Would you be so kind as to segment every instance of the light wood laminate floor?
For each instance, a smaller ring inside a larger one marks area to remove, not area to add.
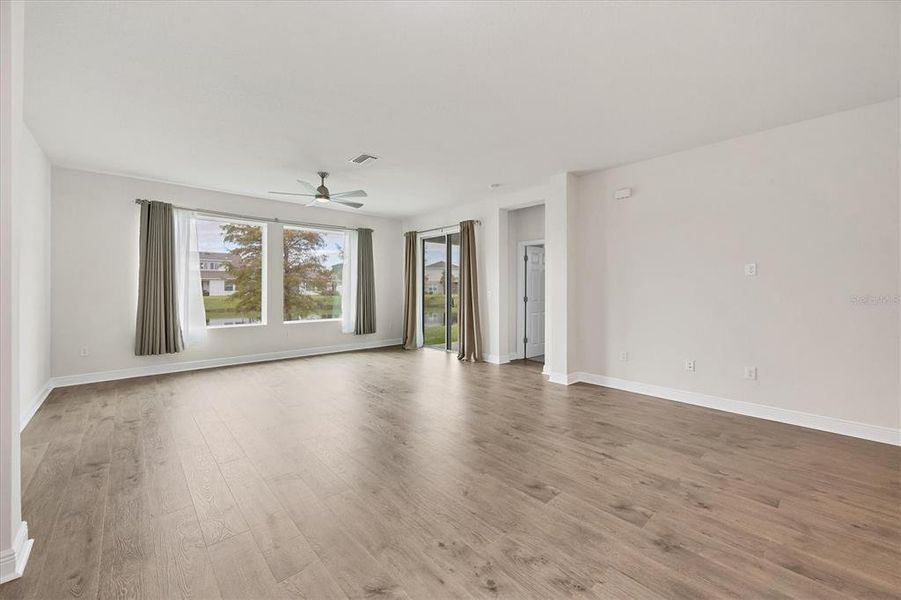
[[[25,577],[0,587],[1,598],[555,598],[861,598],[899,597],[901,537],[898,448],[583,384],[568,387],[544,383],[536,365],[463,364],[442,352],[385,350],[333,355],[56,389],[23,433],[23,511],[36,542]]]

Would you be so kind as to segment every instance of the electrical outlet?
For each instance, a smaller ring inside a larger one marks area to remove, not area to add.
[[[757,263],[749,263],[744,265],[744,274],[747,276],[757,276]]]
[[[744,378],[750,380],[757,380],[757,368],[753,367],[745,366],[744,369]]]
[[[695,360],[686,360],[685,363],[685,370],[691,372],[695,372],[696,368],[696,365]]]
[[[620,354],[619,356],[620,360],[624,362],[628,361],[629,357],[628,352],[627,352],[623,351],[625,352],[620,352]]]
[[[88,356],[89,354],[89,350],[87,346],[82,346],[79,351],[79,356],[84,357]]]

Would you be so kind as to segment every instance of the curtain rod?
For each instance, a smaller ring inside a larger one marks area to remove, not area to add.
[[[416,231],[416,233],[421,234],[427,233],[435,231],[439,231],[456,227],[459,227],[459,223],[455,223],[455,224],[432,228],[431,229],[421,230]],[[481,225],[481,220],[474,220],[475,225]]]
[[[277,218],[269,218],[245,215],[235,213],[212,210],[178,206],[173,205],[173,208],[190,211],[213,216],[228,217],[247,220],[268,222],[329,230],[356,231],[358,228],[336,225],[330,225],[281,219]],[[135,199],[135,204],[139,205],[144,204],[149,202],[149,200],[141,199]]]

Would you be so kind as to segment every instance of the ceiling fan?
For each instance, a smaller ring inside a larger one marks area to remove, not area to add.
[[[305,206],[314,206],[324,204],[333,203],[355,208],[363,207],[363,203],[345,200],[348,198],[358,198],[367,197],[367,193],[363,190],[357,190],[332,194],[325,185],[324,181],[328,176],[329,172],[319,172],[317,173],[321,180],[320,186],[316,187],[306,181],[298,179],[297,181],[308,193],[303,193],[272,191],[268,193],[283,195],[307,197],[311,197],[314,199]]]

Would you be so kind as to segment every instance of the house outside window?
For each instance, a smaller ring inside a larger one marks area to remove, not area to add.
[[[199,263],[207,327],[260,324],[264,322],[265,258],[265,225],[258,222],[223,220],[212,217],[199,217],[196,222],[198,237]]]

